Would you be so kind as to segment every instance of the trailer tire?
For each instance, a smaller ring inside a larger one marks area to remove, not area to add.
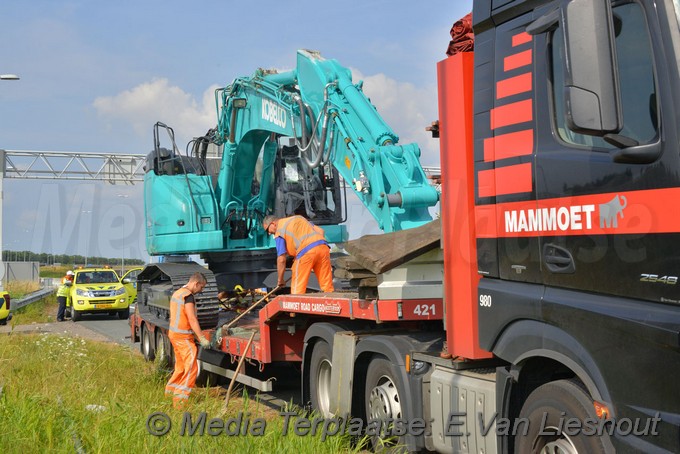
[[[208,371],[203,368],[203,360],[197,360],[198,371],[195,383],[196,387],[211,387],[219,385],[219,375],[212,372]]]
[[[333,416],[330,411],[331,382],[332,360],[332,348],[325,340],[319,340],[314,345],[310,361],[310,366],[309,385],[312,408],[325,418],[330,418]]]
[[[151,342],[151,336],[146,324],[142,324],[141,330],[140,349],[143,356],[146,361],[153,361],[155,358],[155,351],[153,346]]]
[[[592,399],[578,383],[572,380],[558,380],[540,386],[531,393],[525,402],[519,414],[520,420],[527,417],[528,425],[528,433],[524,437],[520,432],[515,438],[515,452],[558,452],[567,454],[588,453],[604,453],[609,452],[607,448],[611,443],[606,432],[600,436],[588,435],[585,425],[577,430],[572,430],[564,427],[564,421],[577,420],[583,423],[587,420],[598,421],[593,409]],[[591,425],[592,430],[596,430],[595,426]]]
[[[160,329],[156,329],[155,335],[156,355],[159,361],[159,367],[162,369],[168,369],[170,370],[174,368],[174,364],[171,360],[170,352],[172,349],[169,340],[165,334]]]
[[[366,383],[364,396],[367,431],[375,433],[369,437],[374,451],[407,452],[405,434],[403,424],[405,420],[402,404],[403,387],[398,373],[394,369],[392,363],[384,357],[375,357],[369,364],[366,376]],[[387,426],[387,420],[391,420],[402,426]]]

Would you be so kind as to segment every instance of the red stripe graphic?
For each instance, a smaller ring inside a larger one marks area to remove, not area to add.
[[[532,65],[532,50],[531,49],[524,51],[504,58],[504,71],[509,71],[523,66]]]
[[[529,155],[533,153],[533,130],[529,129],[511,133],[498,135],[484,140],[484,161],[489,162],[515,157]]]
[[[532,88],[532,75],[530,72],[496,82],[496,97],[499,99],[525,92],[530,92]]]
[[[478,177],[479,197],[488,197],[526,192],[531,192],[533,188],[532,179],[532,167],[531,163],[526,163],[491,169],[478,172]]]
[[[532,41],[532,36],[525,32],[522,32],[512,37],[512,45],[513,47],[521,45]]]
[[[491,109],[490,116],[492,130],[502,127],[527,122],[532,121],[533,117],[533,111],[532,98],[498,107]]]
[[[479,206],[475,208],[477,238],[554,236],[623,234],[680,233],[680,210],[672,209],[680,197],[680,188],[649,190],[601,194]]]

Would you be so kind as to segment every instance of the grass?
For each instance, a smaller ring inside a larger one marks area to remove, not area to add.
[[[55,266],[53,265],[46,266],[40,266],[40,277],[49,278],[63,278],[68,270],[73,270],[72,266],[64,265]]]
[[[6,291],[10,292],[11,299],[16,300],[22,298],[26,295],[36,291],[40,290],[40,283],[36,281],[13,280],[15,281],[6,281],[4,286]]]
[[[154,364],[145,362],[138,353],[125,346],[95,342],[65,335],[49,334],[12,334],[0,337],[0,452],[76,452],[99,453],[134,452],[164,453],[187,452],[224,452],[255,453],[266,452],[317,453],[356,452],[359,448],[352,448],[348,436],[331,436],[322,441],[320,436],[297,436],[290,427],[286,435],[283,431],[284,417],[255,400],[244,398],[231,398],[227,413],[216,421],[231,422],[231,428],[237,427],[236,416],[242,415],[241,429],[249,422],[247,430],[256,434],[232,436],[180,435],[182,420],[190,415],[195,425],[202,412],[207,413],[206,432],[211,418],[219,418],[224,398],[224,388],[196,388],[185,411],[174,410],[170,400],[162,394],[167,378]],[[147,429],[148,416],[159,412],[167,415],[172,423],[170,431],[164,436],[152,436]]]
[[[52,294],[40,300],[23,307],[16,310],[12,309],[13,319],[9,322],[13,325],[19,325],[35,323],[47,323],[56,321],[56,316],[58,308],[58,305],[56,301],[56,294]],[[11,297],[14,301],[17,298]]]

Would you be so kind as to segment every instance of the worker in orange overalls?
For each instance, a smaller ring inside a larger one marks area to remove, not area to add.
[[[278,286],[285,286],[284,274],[286,266],[286,254],[295,257],[292,267],[291,294],[305,294],[310,274],[313,269],[323,292],[333,292],[332,270],[330,258],[330,249],[324,237],[323,229],[313,224],[301,216],[294,216],[280,219],[274,216],[266,216],[263,221],[263,226],[266,232],[275,236],[277,255]]]
[[[207,282],[205,276],[201,272],[196,272],[190,278],[188,283],[173,293],[170,303],[170,326],[169,338],[175,354],[175,365],[174,372],[165,388],[165,395],[173,395],[173,408],[182,409],[195,385],[198,370],[197,361],[197,349],[194,338],[195,334],[203,348],[208,348],[210,343],[201,330],[197,319],[194,295],[203,291]]]

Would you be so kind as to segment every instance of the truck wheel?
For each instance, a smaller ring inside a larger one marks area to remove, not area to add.
[[[519,418],[528,420],[528,432],[526,436],[519,434],[515,439],[515,452],[554,453],[574,454],[583,453],[607,453],[606,445],[611,445],[607,433],[600,436],[586,435],[587,431],[582,428],[578,430],[565,427],[564,421],[577,420],[582,423],[588,419],[597,420],[593,407],[592,398],[583,390],[581,386],[572,380],[559,380],[542,385],[532,392],[525,402],[520,412]]]
[[[81,320],[82,315],[76,310],[75,310],[72,305],[71,312],[71,318],[73,322],[77,322],[77,321]]]
[[[388,425],[388,420],[396,421],[400,420],[399,424],[404,424],[404,415],[402,410],[401,383],[399,376],[393,369],[392,364],[385,358],[379,357],[373,359],[369,364],[366,376],[365,403],[367,431],[376,435],[370,437],[374,450],[378,451],[383,450],[397,451],[401,448],[406,449],[406,441],[404,436],[389,435],[404,427],[392,427]]]
[[[310,361],[310,372],[309,377],[311,400],[312,408],[320,413],[324,418],[328,418],[332,417],[330,410],[330,398],[331,392],[332,348],[326,341],[320,340],[314,346]]]
[[[129,308],[121,310],[117,313],[119,319],[124,320],[129,318]]]
[[[142,329],[140,347],[141,352],[143,356],[146,361],[153,361],[155,358],[155,352],[151,342],[151,336],[146,324],[142,324]]]

